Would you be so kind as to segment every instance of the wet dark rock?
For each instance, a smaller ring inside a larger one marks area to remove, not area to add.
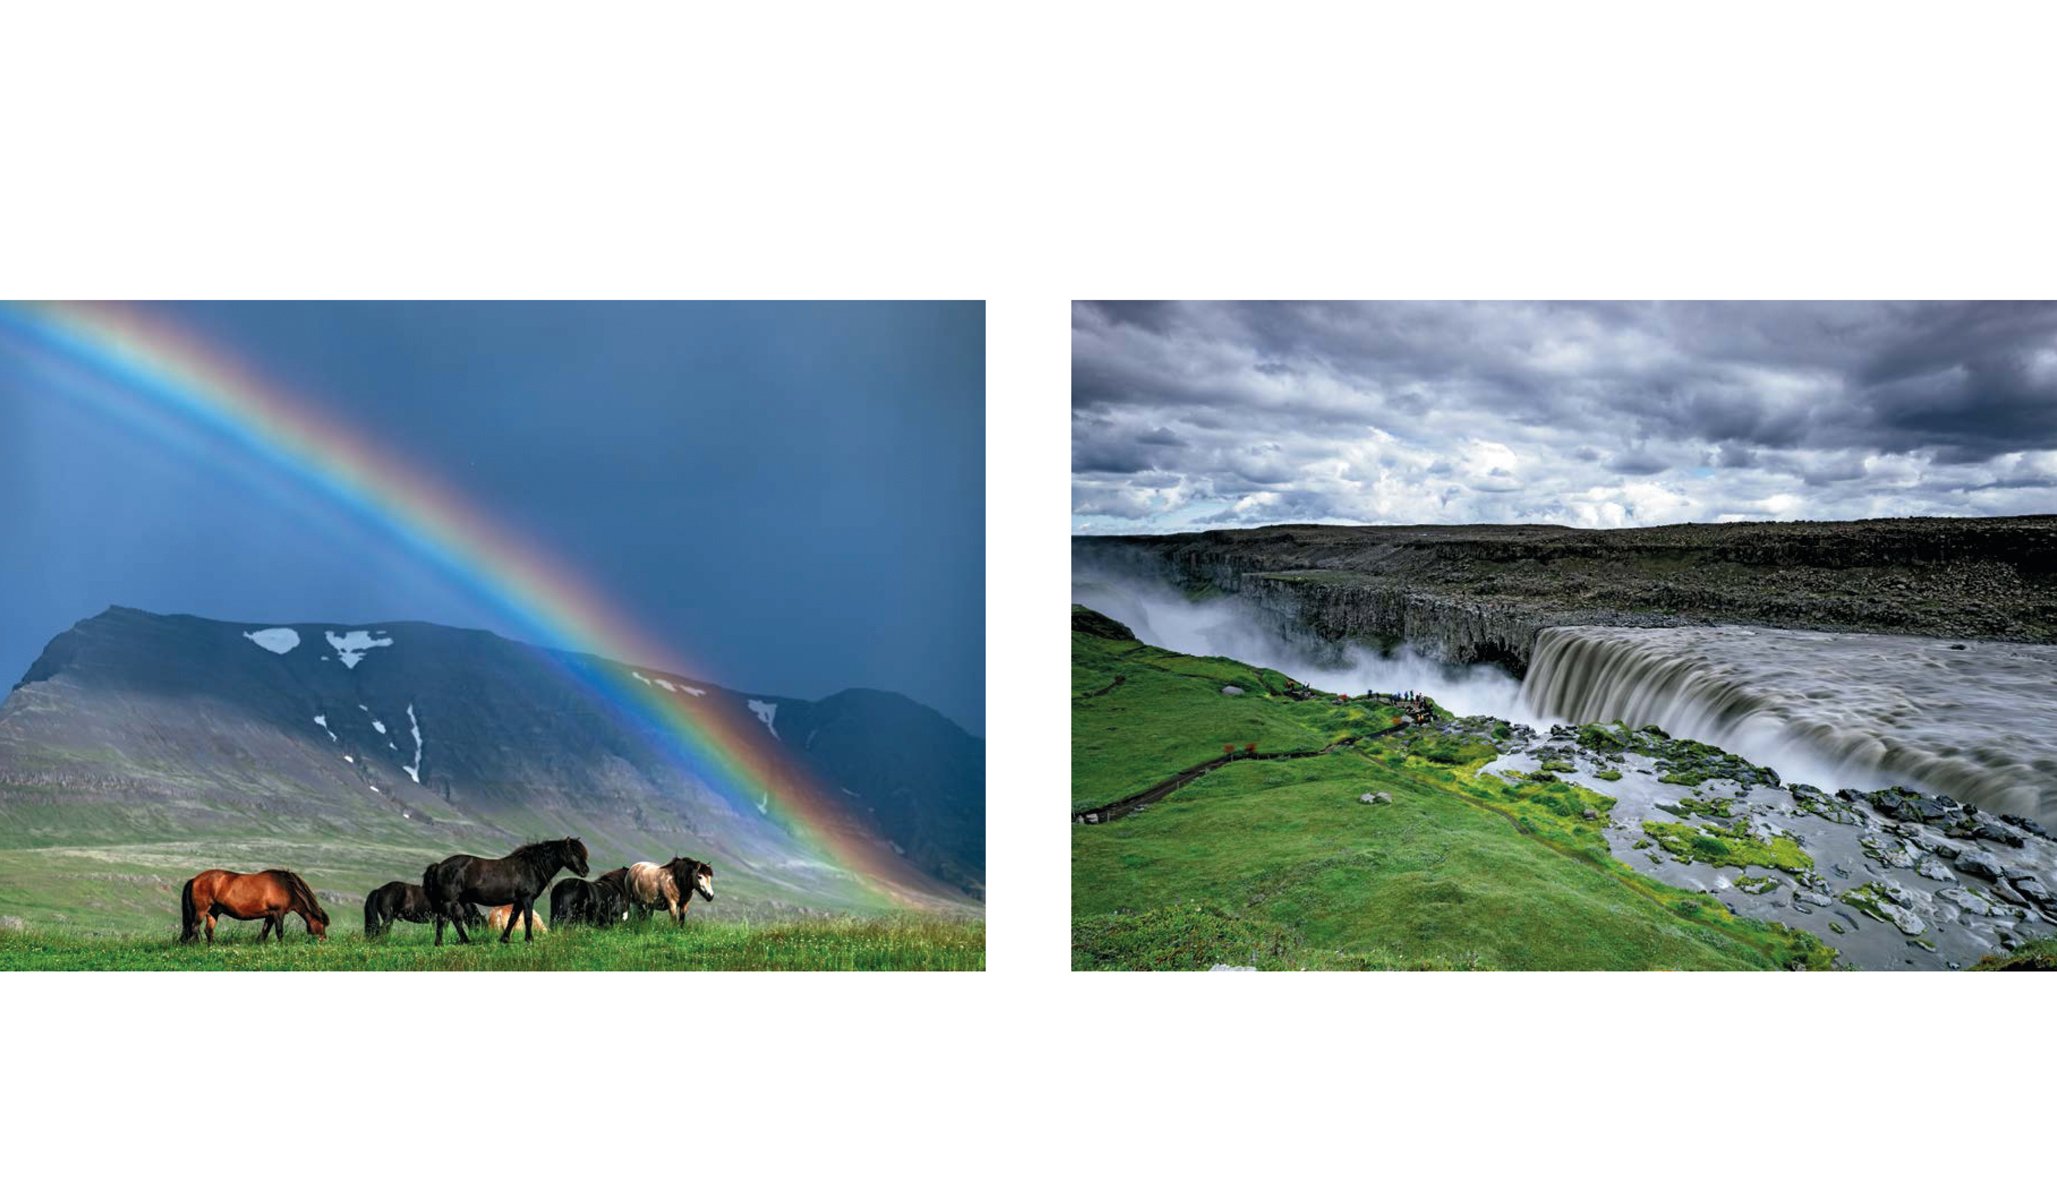
[[[1955,882],[1955,875],[1935,857],[1925,857],[1916,868],[1916,872],[1924,878],[1941,882]]]
[[[1879,812],[1894,819],[1915,821],[1925,824],[1947,824],[1958,820],[1966,810],[1947,796],[1929,796],[1900,786],[1867,793],[1845,788],[1837,793],[1839,798],[1851,803],[1864,802]]]
[[[1999,883],[2005,880],[2005,871],[2001,863],[1991,854],[1982,850],[1970,850],[1960,854],[1956,861],[1956,868],[1961,872]]]
[[[2041,838],[2049,840],[2052,836],[2046,828],[2033,819],[2010,813],[1999,814],[1999,820]]]

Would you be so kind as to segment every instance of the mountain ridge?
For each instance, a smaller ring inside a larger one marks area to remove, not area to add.
[[[696,849],[724,863],[730,911],[859,910],[872,905],[856,879],[780,820],[768,797],[731,797],[708,785],[653,736],[649,718],[574,682],[576,667],[609,659],[534,646],[490,632],[409,621],[359,624],[233,622],[114,605],[55,636],[0,703],[0,851],[75,846],[149,846],[207,840],[380,845],[401,861],[418,861],[417,845],[498,854],[522,840],[579,831],[594,843],[595,862]],[[772,789],[812,788],[833,802],[810,833],[842,845],[869,844],[944,904],[978,905],[983,894],[984,743],[921,701],[876,689],[844,689],[818,701],[740,691],[662,670],[613,664],[680,704],[726,706],[740,750],[768,764]],[[899,752],[925,746],[935,764]]]

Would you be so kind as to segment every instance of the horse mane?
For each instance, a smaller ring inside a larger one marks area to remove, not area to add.
[[[309,886],[302,878],[293,872],[281,869],[273,869],[272,873],[282,884],[296,903],[303,905],[306,912],[310,913],[325,924],[328,922],[328,916]]]
[[[507,857],[529,859],[537,857],[576,839],[567,837],[550,839],[543,841],[524,845],[511,852]]]

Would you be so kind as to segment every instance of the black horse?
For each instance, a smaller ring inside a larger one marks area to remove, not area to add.
[[[556,883],[551,892],[551,920],[561,927],[578,923],[605,928],[626,918],[630,905],[626,884],[627,867],[623,867],[589,880],[567,878]]]
[[[428,923],[433,919],[434,911],[422,886],[401,881],[392,881],[372,891],[366,898],[364,906],[365,934],[367,938],[380,937],[397,919],[413,923]],[[467,904],[463,922],[466,927],[476,929],[484,924],[484,915],[478,908]]]
[[[435,920],[435,943],[441,946],[445,923],[455,923],[460,943],[469,943],[462,921],[463,905],[514,906],[500,941],[508,942],[518,917],[524,925],[525,941],[533,939],[533,904],[561,869],[582,877],[588,872],[587,849],[578,838],[565,838],[522,846],[505,858],[491,859],[459,854],[432,865],[424,872],[423,885]]]

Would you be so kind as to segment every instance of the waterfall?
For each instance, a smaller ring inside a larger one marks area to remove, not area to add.
[[[2057,811],[2057,767],[2046,739],[2057,726],[2057,647],[1737,627],[1637,628],[1565,627],[1540,631],[1521,694],[1525,706],[1550,719],[1576,723],[1621,720],[1709,743],[1776,769],[1786,778],[1828,788],[1902,785],[2048,821]]]

